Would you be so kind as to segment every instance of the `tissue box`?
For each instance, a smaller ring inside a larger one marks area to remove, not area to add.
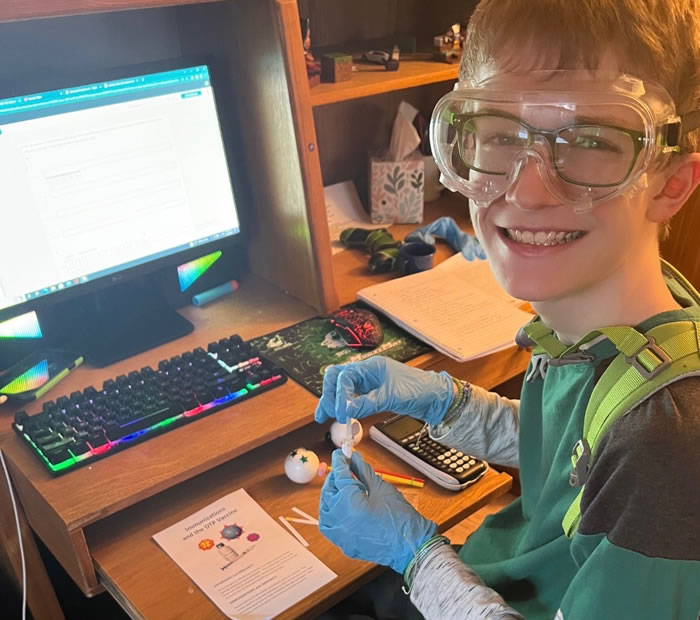
[[[370,156],[370,213],[372,222],[380,224],[403,223],[422,223],[423,217],[424,193],[424,165],[422,157],[418,151],[414,152],[401,161],[392,161],[388,153],[374,154]]]
[[[352,55],[336,52],[325,54],[321,57],[321,78],[322,82],[338,82],[351,80],[352,74]]]

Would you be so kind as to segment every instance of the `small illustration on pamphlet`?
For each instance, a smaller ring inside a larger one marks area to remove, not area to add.
[[[243,528],[236,524],[231,525],[225,525],[220,534],[223,539],[234,540],[240,537],[243,532]]]
[[[218,551],[217,562],[223,557],[226,563],[219,565],[220,570],[224,571],[243,556],[248,553],[254,548],[255,544],[249,546],[242,550],[237,551],[230,545],[223,542],[216,543],[210,538],[206,538],[199,541],[198,546],[200,550],[207,551],[214,548]],[[244,532],[242,527],[237,524],[226,524],[220,532],[221,539],[232,541],[240,538]],[[256,543],[260,538],[260,534],[253,532],[246,536],[247,542]]]

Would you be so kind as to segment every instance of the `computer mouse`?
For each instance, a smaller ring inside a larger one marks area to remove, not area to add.
[[[348,346],[354,348],[374,348],[383,342],[383,331],[377,316],[369,310],[353,308],[342,308],[329,316],[329,321],[336,329]]]

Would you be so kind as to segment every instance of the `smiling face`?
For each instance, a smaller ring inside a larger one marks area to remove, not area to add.
[[[487,206],[471,205],[472,222],[478,237],[488,256],[491,267],[502,286],[513,296],[532,302],[555,300],[603,285],[605,280],[627,270],[634,270],[635,260],[651,251],[656,251],[657,225],[646,218],[647,189],[632,198],[622,196],[598,204],[589,211],[578,214],[571,206],[561,204],[547,189],[534,162],[529,162],[524,165],[516,182],[508,193]]]

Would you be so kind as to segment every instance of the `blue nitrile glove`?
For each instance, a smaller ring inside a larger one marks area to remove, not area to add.
[[[337,546],[350,558],[356,558],[387,566],[402,574],[420,546],[436,534],[437,526],[418,513],[395,487],[379,478],[357,451],[353,452],[350,463],[340,450],[334,450],[332,457],[332,470],[325,481],[320,495],[319,526],[321,533]]]
[[[455,251],[459,251],[468,260],[472,260],[475,258],[486,260],[486,255],[477,238],[459,229],[454,219],[450,217],[444,216],[427,225],[413,231],[406,236],[405,241],[422,241],[431,245],[435,245],[435,236],[443,238]]]
[[[332,417],[345,424],[348,417],[358,419],[383,411],[389,411],[410,416],[427,422],[432,425],[439,424],[454,400],[453,380],[448,373],[421,370],[382,356],[374,356],[363,361],[329,367],[325,374],[322,395],[315,413],[315,420],[321,424]]]

